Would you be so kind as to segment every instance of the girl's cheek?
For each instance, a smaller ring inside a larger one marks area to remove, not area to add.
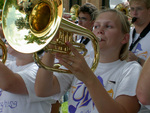
[[[93,33],[96,35],[97,34],[95,29],[94,28]]]

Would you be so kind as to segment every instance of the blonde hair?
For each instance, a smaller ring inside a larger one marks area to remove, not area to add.
[[[114,9],[104,9],[100,11],[98,15],[100,15],[102,13],[107,12],[111,12],[116,13],[117,17],[118,16],[121,23],[122,33],[126,34],[127,32],[129,35],[130,29],[130,25],[128,19],[128,18],[125,14],[118,10]],[[128,58],[128,54],[129,50],[128,51],[129,43],[128,41],[127,43],[122,46],[119,57],[120,60],[126,60]]]

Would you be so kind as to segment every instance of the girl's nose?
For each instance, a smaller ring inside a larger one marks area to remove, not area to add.
[[[98,31],[98,34],[104,34],[105,31],[103,27],[100,27]]]

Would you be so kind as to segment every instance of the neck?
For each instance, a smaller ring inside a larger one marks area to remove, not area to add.
[[[102,63],[108,63],[113,62],[119,60],[119,53],[115,53],[115,52],[110,54],[110,52],[103,53],[101,50],[100,54],[100,58],[99,62]]]
[[[29,56],[29,57],[18,58],[17,56],[16,61],[16,65],[19,66],[27,65],[28,64],[34,62],[34,59],[33,58]]]
[[[136,33],[140,34],[146,27],[149,23],[148,21],[146,24],[139,26],[140,25],[135,25],[135,27]]]

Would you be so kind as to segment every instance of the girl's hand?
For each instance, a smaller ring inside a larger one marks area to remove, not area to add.
[[[70,48],[72,53],[73,53],[73,55],[67,54],[62,54],[58,53],[56,54],[56,58],[59,59],[59,63],[64,66],[72,72],[79,80],[84,81],[85,81],[87,77],[88,80],[88,74],[90,77],[91,73],[92,75],[93,73],[87,64],[83,56],[77,51],[75,47],[73,47],[73,45],[68,42],[68,43],[65,44]]]

